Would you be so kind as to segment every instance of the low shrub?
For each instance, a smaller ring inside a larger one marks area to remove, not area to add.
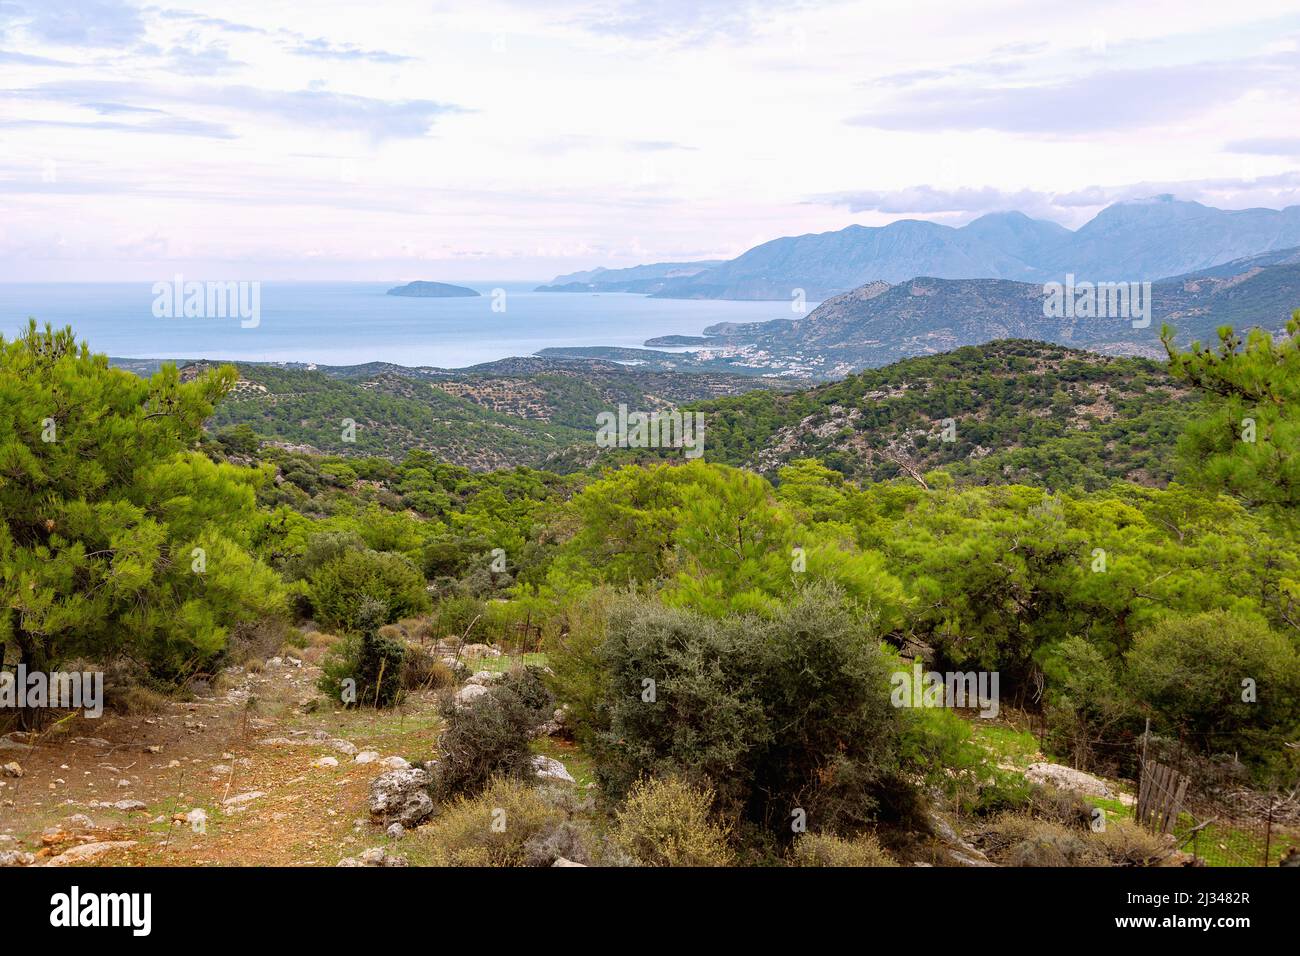
[[[843,838],[828,834],[814,833],[805,833],[797,837],[788,855],[789,865],[803,867],[889,867],[898,865],[884,850],[874,836],[864,833],[852,838]]]
[[[844,610],[836,592],[810,588],[796,601],[769,617],[737,616],[719,620],[645,601],[625,602],[612,611],[599,653],[607,672],[603,703],[609,726],[594,735],[591,747],[603,791],[617,799],[640,777],[678,776],[716,791],[721,813],[730,820],[745,819],[790,840],[789,815],[800,807],[813,827],[830,832],[853,831],[879,818],[896,819],[916,815],[915,785],[906,779],[900,756],[900,713],[889,701],[889,660],[863,621]]]
[[[483,790],[493,778],[522,779],[532,776],[530,742],[537,723],[535,712],[509,687],[498,686],[467,704],[458,706],[449,698],[443,710],[444,724],[438,743],[439,756],[433,783],[434,797],[440,799],[473,795]]]
[[[1008,813],[997,817],[979,831],[978,842],[992,859],[1009,866],[1131,866],[1156,865],[1168,857],[1170,848],[1166,840],[1126,821],[1109,821],[1101,831],[1069,826],[1019,813]]]
[[[322,675],[317,685],[324,694],[346,705],[388,707],[397,704],[402,698],[407,648],[402,642],[380,635],[376,629],[371,629],[359,636],[350,636],[335,646],[321,663]]]
[[[401,682],[404,690],[437,690],[451,686],[455,680],[453,670],[427,648],[416,645],[406,644],[403,661]]]
[[[554,860],[544,848],[551,837],[563,843],[566,839],[557,835],[557,829],[566,822],[564,811],[549,803],[539,791],[518,780],[498,778],[489,781],[480,794],[458,798],[429,824],[416,830],[411,838],[430,848],[433,866],[513,866],[550,865]]]
[[[613,847],[641,865],[676,867],[721,867],[731,865],[733,857],[729,844],[729,830],[712,822],[711,815],[716,793],[710,789],[699,789],[676,777],[640,781],[633,786],[610,828],[609,839]]]
[[[1171,856],[1170,838],[1154,834],[1134,823],[1127,821],[1110,821],[1103,831],[1094,834],[1093,838],[1103,849],[1113,866],[1148,866],[1162,863]]]
[[[520,701],[534,716],[537,723],[551,718],[556,704],[554,696],[546,685],[542,668],[532,665],[511,668],[496,685],[497,690],[507,689],[517,695]]]
[[[485,612],[484,602],[470,596],[454,596],[441,599],[434,605],[428,624],[430,634],[434,640],[441,640],[451,637],[462,638],[475,628]]]

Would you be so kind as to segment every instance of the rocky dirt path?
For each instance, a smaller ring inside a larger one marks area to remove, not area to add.
[[[439,720],[433,697],[414,695],[399,709],[382,713],[312,709],[319,669],[293,658],[273,658],[263,667],[227,671],[222,694],[169,705],[152,716],[73,718],[27,746],[25,734],[0,737],[0,799],[0,865],[336,865],[340,859],[374,843],[383,832],[368,822],[367,797],[371,780],[399,758],[426,760],[434,751]]]

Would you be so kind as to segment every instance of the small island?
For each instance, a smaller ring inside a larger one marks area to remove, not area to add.
[[[403,286],[399,286],[389,289],[386,294],[396,296],[437,298],[450,297],[478,297],[481,293],[469,288],[432,281],[413,281]]]

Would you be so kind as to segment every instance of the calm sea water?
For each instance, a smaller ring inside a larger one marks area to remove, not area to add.
[[[285,282],[260,285],[261,319],[257,328],[242,328],[236,318],[154,318],[152,283],[0,283],[0,332],[9,337],[25,326],[29,316],[58,327],[68,325],[95,351],[126,358],[202,358],[256,361],[307,361],[340,366],[383,360],[406,365],[460,367],[510,356],[530,355],[545,347],[640,346],[648,337],[671,334],[697,335],[707,326],[718,321],[756,321],[789,316],[787,303],[662,300],[627,294],[584,295],[531,292],[538,283],[455,283],[479,290],[481,298],[424,299],[389,296],[384,292],[397,283]],[[505,289],[506,312],[492,312],[492,289]]]

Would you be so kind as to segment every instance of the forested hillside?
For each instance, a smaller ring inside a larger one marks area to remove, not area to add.
[[[1161,363],[1137,358],[1111,358],[1038,342],[1006,340],[868,370],[835,383],[796,393],[757,393],[692,405],[708,416],[707,460],[751,468],[768,475],[797,458],[816,458],[850,478],[873,481],[916,475],[941,467],[956,479],[981,483],[1019,482],[1057,488],[1099,488],[1118,478],[1144,484],[1165,484],[1173,475],[1173,445],[1196,404],[1187,387],[1171,378]]]
[[[517,357],[463,370],[409,368],[383,363],[354,367],[290,368],[261,364],[239,364],[239,379],[229,398],[217,409],[208,427],[216,432],[243,425],[259,438],[311,451],[401,458],[409,449],[424,449],[447,461],[480,470],[523,464],[539,465],[551,454],[574,444],[590,442],[597,413],[620,404],[652,410],[698,399],[762,389],[790,388],[792,383],[735,375],[634,371],[611,362]],[[197,375],[207,366],[194,364],[183,371],[186,376]]]

